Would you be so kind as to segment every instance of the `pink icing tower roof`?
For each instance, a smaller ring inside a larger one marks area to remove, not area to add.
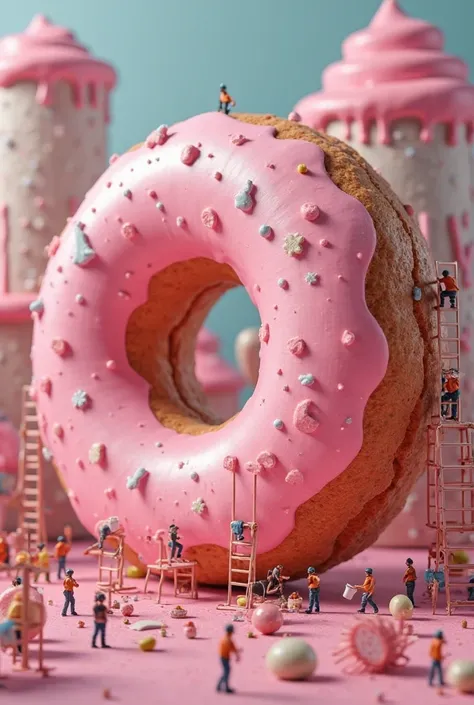
[[[361,125],[361,141],[368,142],[371,125],[376,123],[381,143],[390,143],[390,124],[395,120],[408,117],[418,119],[422,125],[421,140],[430,141],[434,125],[442,123],[448,126],[447,142],[454,143],[456,139],[456,126],[466,124],[469,139],[471,140],[474,126],[474,87],[468,81],[468,67],[463,61],[444,52],[444,38],[441,30],[425,21],[407,16],[396,0],[384,0],[367,28],[350,35],[342,44],[342,60],[326,68],[322,76],[323,91],[303,98],[295,108],[304,123],[316,129],[326,129],[329,123],[338,120],[345,121],[348,126],[355,121]]]
[[[87,49],[77,42],[73,33],[66,29],[53,24],[44,16],[37,14],[23,33],[5,37],[0,42],[0,86],[7,87],[21,81],[33,81],[45,87],[62,80],[70,82],[74,85],[101,84],[110,90],[114,87],[116,79],[115,71],[110,65],[94,58]]]
[[[195,368],[196,376],[205,393],[231,392],[232,391],[238,392],[244,386],[244,382],[238,372],[219,355],[220,345],[219,338],[208,330],[203,327],[199,332],[197,340],[195,358]]]

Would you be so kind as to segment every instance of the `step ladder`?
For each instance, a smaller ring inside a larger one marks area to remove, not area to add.
[[[120,595],[134,593],[138,590],[133,586],[124,586],[124,559],[125,535],[122,529],[108,535],[104,542],[102,549],[98,548],[93,548],[86,551],[86,555],[98,556],[98,579],[96,585],[99,591],[104,592],[107,596],[107,602],[110,609],[112,602],[112,595],[116,594]]]
[[[257,473],[253,473],[252,480],[252,520],[244,523],[244,535],[247,535],[243,541],[236,540],[232,530],[232,522],[240,519],[236,512],[236,474],[235,470],[232,474],[232,499],[230,528],[229,551],[228,584],[228,591],[226,603],[217,606],[218,609],[229,610],[241,609],[238,605],[232,603],[232,588],[237,587],[245,590],[246,604],[246,610],[251,609],[253,605],[253,586],[256,581],[257,535],[256,507],[257,491]]]
[[[30,552],[31,546],[40,543],[47,543],[47,536],[44,511],[43,486],[44,478],[44,471],[43,448],[41,438],[37,408],[29,386],[24,386],[22,390],[22,418],[20,434],[20,448],[17,487],[15,494],[17,498],[19,515],[18,524],[22,531],[25,539],[27,552]]]

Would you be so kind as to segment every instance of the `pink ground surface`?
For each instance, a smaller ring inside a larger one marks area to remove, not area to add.
[[[153,594],[140,595],[131,621],[142,618],[165,620],[169,628],[167,637],[163,639],[157,631],[141,633],[130,631],[117,612],[109,619],[107,638],[113,648],[108,651],[90,649],[92,621],[90,616],[96,580],[95,561],[82,555],[82,546],[75,545],[70,564],[80,585],[76,592],[78,617],[60,617],[62,602],[61,586],[57,581],[44,587],[45,601],[53,600],[54,605],[49,607],[45,634],[46,664],[55,669],[48,679],[42,679],[35,673],[11,673],[10,656],[1,655],[1,670],[7,677],[0,692],[0,701],[8,703],[59,703],[96,705],[105,703],[103,691],[110,688],[113,702],[129,705],[136,703],[167,705],[189,702],[212,705],[228,700],[239,705],[284,702],[356,705],[375,703],[379,693],[383,693],[385,703],[394,704],[447,702],[453,705],[474,701],[470,696],[460,696],[447,688],[442,696],[427,686],[428,650],[432,633],[440,628],[445,631],[449,658],[474,658],[474,609],[451,617],[444,616],[443,596],[440,601],[440,614],[433,618],[429,603],[420,598],[424,588],[422,577],[426,561],[426,552],[411,552],[420,577],[417,590],[420,607],[412,621],[418,640],[409,650],[410,662],[408,666],[378,676],[347,676],[333,662],[332,651],[339,643],[341,630],[351,619],[358,606],[355,598],[351,603],[341,598],[345,582],[361,583],[365,567],[372,566],[378,583],[376,597],[382,614],[388,614],[388,603],[392,595],[403,592],[402,580],[406,551],[371,549],[321,577],[321,613],[317,615],[285,614],[285,624],[277,635],[247,639],[248,624],[235,623],[235,642],[243,649],[242,660],[232,667],[231,682],[237,691],[233,696],[214,692],[219,672],[217,642],[231,616],[214,608],[224,593],[202,589],[198,602],[179,602],[188,609],[188,617],[195,622],[198,633],[197,640],[187,640],[183,633],[183,622],[169,617],[170,608],[178,603],[168,586],[164,591],[163,605],[156,605]],[[264,658],[269,647],[284,634],[301,636],[311,643],[319,659],[317,671],[311,681],[293,683],[277,681],[265,668]],[[145,635],[156,635],[157,649],[149,653],[141,652],[136,644]],[[304,582],[300,581],[290,585],[306,597]],[[80,630],[76,624],[81,617],[86,623],[86,628]],[[8,587],[9,581],[2,575],[0,588]],[[468,629],[461,629],[462,618],[468,619]],[[144,581],[134,581],[142,591]],[[378,619],[368,613],[365,620]]]

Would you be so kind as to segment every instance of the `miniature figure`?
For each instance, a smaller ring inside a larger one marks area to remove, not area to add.
[[[70,551],[70,545],[66,541],[63,535],[58,536],[56,545],[54,551],[54,556],[58,563],[57,577],[59,581],[60,580],[64,572],[67,576],[66,565],[66,558]]]
[[[174,560],[176,551],[177,549],[177,560],[180,560],[183,548],[183,545],[179,542],[179,538],[178,533],[179,527],[174,524],[171,524],[168,529],[169,535],[169,540],[168,545],[171,549],[170,560]]]
[[[316,571],[314,567],[309,567],[307,571],[308,575],[307,581],[308,585],[309,593],[309,604],[308,608],[305,612],[308,614],[312,614],[313,608],[316,613],[320,612],[319,594],[320,592],[320,578],[316,575]]]
[[[407,568],[404,574],[403,579],[404,584],[405,582],[407,596],[411,602],[414,608],[415,606],[414,599],[414,594],[417,577],[415,569],[413,565],[413,561],[411,558],[407,558],[406,563]]]
[[[467,591],[468,593],[468,601],[474,601],[474,576],[469,579],[469,584],[473,586],[471,587],[469,587]]]
[[[94,630],[92,640],[92,648],[97,648],[96,642],[97,638],[100,634],[102,648],[111,648],[106,643],[105,639],[106,637],[107,609],[105,605],[106,595],[100,592],[95,595],[95,604],[93,609],[94,617]]]
[[[84,556],[95,550],[102,550],[105,542],[109,536],[117,532],[120,528],[120,521],[118,517],[112,516],[105,520],[100,522],[96,528],[98,532],[98,540],[84,551]]]
[[[272,570],[267,572],[267,580],[266,595],[278,595],[280,599],[285,600],[283,589],[283,583],[291,578],[288,576],[282,576],[283,565],[279,564]]]
[[[440,292],[440,307],[443,308],[445,299],[449,297],[450,307],[452,308],[456,308],[457,292],[460,290],[454,277],[450,276],[449,270],[442,270],[442,277],[438,278],[438,282],[444,285],[445,289]]]
[[[22,648],[21,642],[22,640],[22,630],[21,630],[23,615],[23,598],[22,591],[17,591],[14,595],[11,603],[8,609],[7,615],[7,619],[14,623],[14,631],[17,643],[17,651],[21,654]]]
[[[244,521],[240,520],[236,520],[231,522],[231,530],[235,541],[240,541],[244,540]]]
[[[444,686],[444,681],[442,663],[443,659],[442,648],[445,643],[443,631],[437,631],[434,635],[430,647],[429,655],[432,661],[428,678],[428,684],[432,686],[436,673],[438,676],[440,686]]]
[[[74,589],[80,586],[73,577],[74,571],[71,569],[66,569],[66,577],[63,582],[63,586],[64,588],[63,593],[65,600],[62,612],[62,616],[67,616],[67,608],[70,606],[71,615],[78,616],[75,607],[75,602]]]
[[[37,569],[37,572],[35,572],[34,580],[35,584],[38,580],[40,574],[44,573],[46,582],[50,584],[50,557],[46,547],[44,543],[40,543],[37,547],[38,551],[34,557],[33,562]]]
[[[12,586],[15,587],[21,586],[22,584],[22,578],[20,577],[16,577],[12,582]]]
[[[373,568],[367,568],[365,572],[366,576],[363,585],[354,585],[353,587],[357,589],[362,591],[361,608],[357,611],[360,613],[365,613],[366,608],[367,604],[370,604],[374,611],[376,615],[379,611],[378,607],[373,599],[375,588],[375,580],[373,576]]]
[[[218,682],[216,690],[219,691],[225,690],[225,692],[230,693],[234,692],[229,685],[229,681],[231,670],[231,653],[235,654],[236,661],[239,661],[239,653],[233,641],[232,636],[234,632],[234,626],[230,624],[225,627],[225,635],[220,642],[219,647],[219,653],[223,671],[222,675]]]
[[[441,399],[441,415],[449,420],[457,421],[458,415],[458,402],[460,394],[460,385],[458,371],[453,368],[451,368],[446,374],[443,385],[443,391]],[[450,408],[450,415],[448,418],[449,406]]]
[[[220,84],[220,91],[218,112],[224,111],[225,114],[228,115],[230,111],[230,106],[234,107],[236,104],[232,97],[228,94],[227,89],[225,84]]]
[[[10,573],[10,553],[9,546],[4,536],[0,536],[0,570],[7,570],[8,573]]]

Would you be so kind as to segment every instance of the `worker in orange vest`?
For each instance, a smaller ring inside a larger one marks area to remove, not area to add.
[[[436,673],[438,676],[440,686],[444,686],[444,681],[442,663],[444,657],[442,652],[442,648],[445,643],[444,636],[442,631],[437,631],[434,635],[430,647],[429,655],[432,661],[429,673],[428,682],[430,686],[432,686]]]
[[[457,283],[455,278],[451,276],[448,270],[442,270],[442,277],[437,279],[444,287],[440,294],[440,307],[444,307],[444,302],[447,297],[450,303],[451,309],[456,307],[457,294],[459,290]]]
[[[452,368],[447,372],[444,380],[443,393],[441,399],[441,406],[442,416],[447,418],[448,420],[457,421],[458,415],[458,402],[460,394],[460,383],[458,374],[456,369]],[[450,416],[448,416],[449,411],[447,407],[450,407]]]
[[[234,107],[236,104],[232,97],[228,94],[227,89],[225,84],[221,84],[220,87],[219,105],[218,112],[224,111],[225,114],[228,115],[230,111],[230,106]]]
[[[54,551],[54,557],[58,562],[58,566],[57,577],[60,581],[63,572],[67,575],[66,566],[66,558],[70,551],[71,547],[66,541],[64,536],[59,536],[56,543]]]

